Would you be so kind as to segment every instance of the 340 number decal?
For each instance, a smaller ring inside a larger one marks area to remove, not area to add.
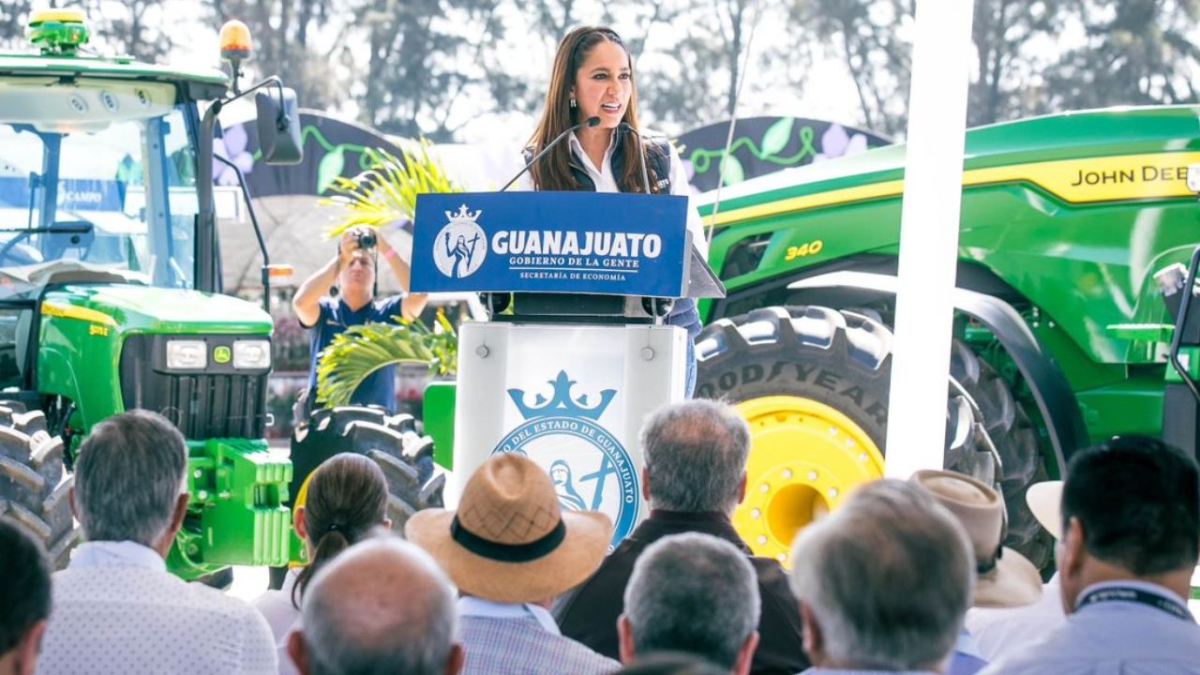
[[[818,254],[823,248],[823,240],[815,240],[801,245],[788,247],[786,254],[785,262],[790,262],[797,259]]]

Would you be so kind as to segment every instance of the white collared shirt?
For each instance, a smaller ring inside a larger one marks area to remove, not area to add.
[[[701,254],[707,259],[709,249],[702,222],[695,207],[690,185],[682,162],[673,145],[668,143],[670,172],[669,170],[670,195],[688,197],[687,218],[687,227],[692,236],[694,244]],[[611,163],[616,134],[614,132],[606,149],[600,167],[596,166],[584,150],[576,134],[572,132],[566,139],[571,151],[594,184],[596,192],[613,193],[621,192],[612,171]],[[521,190],[534,190],[530,175],[526,173],[517,184]]]
[[[708,255],[708,243],[705,236],[703,225],[694,205],[689,182],[681,160],[673,145],[668,142],[670,195],[688,197],[687,218],[687,228],[692,234],[694,244],[706,260]],[[615,145],[616,133],[612,134],[609,144],[604,153],[601,167],[597,168],[584,150],[575,132],[572,132],[567,139],[572,153],[580,160],[582,166],[595,185],[597,192],[620,192],[613,174],[611,164],[613,150]]]
[[[1189,617],[1181,618],[1161,609],[1136,602],[1115,600],[1079,607],[1060,628],[1049,634],[1045,640],[981,671],[988,674],[1019,675],[1200,675],[1200,627]],[[1153,584],[1130,580],[1089,585],[1080,595],[1080,600],[1094,591],[1122,587],[1136,589],[1179,607],[1186,614],[1186,603],[1169,589]]]
[[[53,575],[53,608],[38,664],[40,673],[130,673],[134,674],[211,673],[276,673],[275,646],[267,622],[250,605],[200,584],[189,584],[167,572],[163,559],[154,551],[135,542],[86,542],[77,549],[68,568]]]
[[[1066,616],[1063,610],[1058,573],[1055,574],[1044,586],[1041,598],[1032,604],[1023,607],[1003,608],[972,608],[967,611],[965,625],[975,639],[982,657],[989,663],[1018,654],[1047,636],[1066,622]]]

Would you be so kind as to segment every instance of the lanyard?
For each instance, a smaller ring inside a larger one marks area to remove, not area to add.
[[[1194,619],[1190,613],[1177,602],[1161,595],[1136,588],[1121,586],[1115,586],[1095,590],[1085,595],[1078,604],[1078,609],[1097,604],[1108,602],[1130,602],[1155,608],[1182,620],[1195,623]]]

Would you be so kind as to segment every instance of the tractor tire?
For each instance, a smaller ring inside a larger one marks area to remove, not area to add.
[[[379,465],[387,479],[389,490],[388,514],[394,531],[402,534],[405,523],[415,512],[428,508],[440,508],[443,504],[444,475],[434,475],[433,440],[417,432],[416,422],[410,414],[390,415],[380,407],[346,406],[315,411],[306,427],[297,431],[292,440],[293,480],[288,494],[293,501],[307,476],[325,460],[340,452],[353,452],[367,456]]]
[[[1023,554],[1041,570],[1047,570],[1053,566],[1053,539],[1039,524],[1026,503],[1025,494],[1030,485],[1048,479],[1037,432],[1027,412],[1016,400],[1008,383],[995,368],[982,359],[965,343],[955,340],[952,347],[950,373],[965,389],[980,408],[987,432],[995,447],[1001,463],[998,471],[999,483],[1005,498],[1008,520],[1005,544]]]
[[[63,463],[63,444],[61,439],[48,434],[45,416],[40,410],[28,411],[21,403],[4,401],[0,405],[0,518],[13,523],[42,543],[55,570],[64,568],[69,560],[69,554],[82,537],[70,509],[68,494],[74,478],[66,474]]]
[[[758,555],[768,555],[785,563],[792,538],[797,530],[833,506],[856,484],[882,476],[889,390],[892,333],[887,327],[867,315],[821,307],[767,307],[736,318],[719,320],[708,326],[697,340],[698,372],[696,396],[731,401],[748,419],[754,441],[748,467],[748,497],[735,515],[735,524]],[[992,484],[999,470],[975,427],[968,388],[950,379],[944,466]]]

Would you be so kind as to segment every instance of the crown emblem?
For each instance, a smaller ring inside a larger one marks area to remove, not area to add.
[[[475,224],[482,211],[478,210],[473,212],[469,211],[466,205],[462,204],[457,212],[445,211],[445,215],[450,222],[461,222]]]
[[[508,393],[524,419],[555,416],[566,417],[575,417],[596,420],[601,416],[616,394],[616,390],[606,389],[601,391],[599,402],[589,407],[587,393],[572,399],[571,390],[577,382],[570,379],[564,371],[560,371],[555,380],[547,381],[553,388],[552,396],[548,399],[542,394],[536,394],[534,406],[527,405],[525,401],[525,391],[520,389],[509,389]]]

